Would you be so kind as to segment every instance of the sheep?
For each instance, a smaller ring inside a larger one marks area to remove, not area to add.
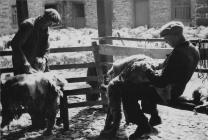
[[[108,74],[111,80],[107,86],[107,91],[109,103],[109,106],[106,119],[104,128],[99,135],[104,136],[111,137],[115,136],[118,129],[120,125],[121,115],[121,106],[122,102],[121,93],[125,91],[130,91],[135,92],[139,94],[142,94],[140,90],[138,88],[132,89],[127,90],[129,88],[127,83],[134,84],[140,86],[144,84],[146,84],[151,85],[151,81],[147,77],[145,72],[147,69],[153,71],[151,70],[159,69],[157,68],[161,66],[153,59],[144,55],[132,55],[134,56],[127,57],[119,61],[116,61],[108,72]],[[170,97],[171,85],[169,85],[165,88],[157,88],[153,86],[152,86],[157,92],[161,97],[163,99],[164,103],[167,103],[170,99]],[[124,113],[125,117],[128,117],[128,114],[125,114],[125,110],[124,108]],[[126,94],[128,93],[124,93],[122,94]]]
[[[1,85],[2,87],[1,97],[2,109],[2,118],[1,129],[10,124],[13,119],[18,119],[23,113],[23,109],[30,114],[32,122],[32,128],[45,128],[46,124],[45,118],[47,121],[47,130],[43,133],[46,135],[50,135],[55,122],[55,119],[58,108],[59,103],[59,99],[63,94],[61,88],[68,82],[64,79],[50,72],[43,73],[42,71],[37,73],[29,74],[20,74],[9,78],[5,83]]]

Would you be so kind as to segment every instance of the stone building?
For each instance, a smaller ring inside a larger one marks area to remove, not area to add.
[[[196,9],[203,7],[206,9],[208,6],[208,0],[112,0],[113,6],[113,28],[117,28],[128,27],[132,28],[143,25],[146,25],[150,27],[155,27],[160,26],[165,23],[172,20],[179,20],[183,22],[188,25],[194,25],[202,23],[207,23],[208,14],[205,9],[204,13]],[[62,17],[62,26],[69,26],[77,28],[88,27],[93,28],[97,28],[97,9],[96,0],[27,0],[28,11],[29,17],[33,17],[42,14],[45,8],[54,8],[58,10]],[[17,23],[17,19],[16,0],[0,0],[0,34],[3,34],[15,32],[18,28]],[[200,20],[203,18],[205,20]]]

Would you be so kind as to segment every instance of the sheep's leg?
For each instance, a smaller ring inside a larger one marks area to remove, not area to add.
[[[54,126],[55,122],[56,114],[54,111],[53,114],[52,112],[50,117],[48,117],[47,124],[47,129],[44,133],[44,135],[51,135],[52,134],[52,130]]]
[[[46,114],[47,122],[47,129],[44,133],[44,135],[51,135],[52,134],[52,130],[54,126],[56,118],[57,108],[58,105],[53,105],[49,108],[52,108],[48,110]]]
[[[113,79],[115,80],[111,81],[108,87],[109,105],[108,116],[107,114],[106,124],[104,128],[104,131],[101,132],[101,135],[104,136],[111,137],[115,136],[118,129],[120,125],[121,115],[121,91],[122,83],[117,79]]]
[[[104,129],[101,133],[100,135],[106,137],[113,137],[115,136],[118,129],[119,129],[121,117],[121,111],[118,110],[116,111],[111,112],[110,109],[109,109],[106,120],[105,124]]]
[[[58,108],[58,103],[55,101],[53,101],[53,104],[47,108],[46,116],[47,120],[47,129],[44,133],[44,135],[51,135],[52,134],[52,130],[54,126],[57,112]]]
[[[108,108],[108,110],[105,123],[104,130],[105,131],[111,128],[112,122],[113,121],[113,117],[110,111],[110,108]]]
[[[101,133],[102,136],[112,137],[116,135],[117,130],[119,129],[121,118],[121,100],[120,96],[116,95],[116,98],[115,98],[111,96],[108,112],[106,120],[104,129]]]
[[[31,112],[33,111],[29,112],[30,116],[31,116],[32,124],[32,128],[35,129],[41,129],[45,128],[46,122],[45,124],[44,114],[43,114],[39,112]]]

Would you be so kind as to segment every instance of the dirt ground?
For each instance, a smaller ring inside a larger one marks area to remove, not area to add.
[[[19,120],[15,120],[10,124],[9,129],[5,128],[1,131],[1,140],[14,140],[18,139],[23,140],[29,139],[30,140],[106,140],[103,138],[99,137],[100,131],[103,129],[106,115],[101,106],[96,106],[92,107],[88,107],[76,108],[69,109],[69,130],[64,132],[62,131],[63,125],[55,126],[53,131],[53,135],[49,136],[43,136],[43,130],[30,131],[29,127],[31,123],[29,114],[23,114]],[[192,111],[181,110],[159,105],[158,107],[160,115],[162,119],[162,124],[155,127],[155,129],[151,136],[143,138],[141,139],[145,140],[208,140],[208,115],[198,113],[196,114]],[[121,125],[119,131],[117,135],[113,140],[127,140],[129,135],[135,131],[136,126],[132,124],[125,126],[124,116],[122,117]],[[183,96],[189,96],[192,91],[198,86],[202,84],[207,87],[207,83],[202,83],[195,74],[187,86]],[[74,102],[81,101],[85,100],[85,97],[81,96],[72,96],[69,100]],[[0,121],[1,123],[1,116]]]
[[[50,140],[104,140],[104,138],[99,137],[100,132],[103,128],[106,114],[101,108],[101,106],[97,106],[95,107],[83,108],[73,109],[69,109],[70,115],[69,121],[70,123],[70,127],[69,131],[62,132],[62,126],[56,126],[53,132],[54,134],[51,136],[46,137],[42,136],[43,130],[36,131],[26,132],[28,127],[26,127],[30,125],[30,118],[28,114],[24,114],[18,121],[13,121],[10,126],[10,130],[4,130],[2,140],[6,139],[11,140],[19,139],[24,140],[24,139],[37,140],[45,140],[43,139]],[[150,137],[142,138],[148,140],[208,140],[208,116],[204,114],[194,114],[194,112],[181,110],[163,106],[159,106],[159,112],[162,118],[163,123],[160,125],[155,127],[155,131]],[[136,126],[132,124],[125,126],[125,122],[123,118],[117,137],[116,136],[115,140],[127,140],[129,135],[134,132]]]

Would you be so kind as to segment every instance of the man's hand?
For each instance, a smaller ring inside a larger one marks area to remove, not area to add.
[[[34,66],[36,70],[45,71],[46,67],[46,58],[38,57],[36,57]]]
[[[46,62],[46,58],[38,57],[35,58],[36,63],[41,64],[45,64]]]
[[[28,74],[36,73],[37,71],[33,68],[32,68],[30,64],[25,64],[23,70],[24,68],[24,71]]]
[[[5,43],[5,47],[3,48],[8,49],[11,47],[11,40],[9,40],[9,41]]]

